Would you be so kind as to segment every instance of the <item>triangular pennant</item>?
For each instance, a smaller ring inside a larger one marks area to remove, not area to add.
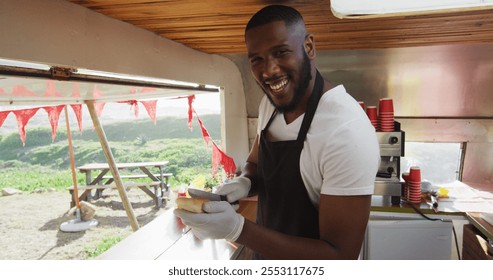
[[[223,168],[226,173],[228,178],[230,178],[234,177],[236,169],[236,166],[233,159],[225,154],[224,152],[220,150],[214,142],[212,142],[213,146],[212,147],[212,161],[213,175],[215,175],[216,174],[218,165],[220,164],[224,167]]]
[[[131,111],[133,107],[135,117],[138,118],[139,110],[137,100],[127,100],[125,101],[117,101],[117,103],[125,103],[130,105],[130,109]]]
[[[98,117],[100,117],[102,114],[104,108],[106,104],[105,102],[99,103],[95,102],[97,103],[94,103],[95,110]]]
[[[18,110],[11,111],[15,114],[18,125],[18,128],[21,140],[23,143],[23,147],[25,144],[26,136],[25,127],[28,122],[35,114],[39,109],[40,108],[34,108],[30,109]]]
[[[48,114],[49,119],[51,127],[52,127],[52,141],[54,141],[56,137],[56,133],[59,120],[59,119],[61,112],[65,106],[66,105],[57,105],[59,106],[42,107]]]
[[[56,90],[55,83],[55,82],[51,80],[47,80],[49,81],[46,81],[46,86],[45,97],[59,97],[62,95]]]
[[[192,126],[193,112],[194,111],[193,108],[192,104],[195,98],[195,95],[191,95],[187,97],[188,99],[188,106],[189,104],[188,111],[188,126],[190,130],[192,130]]]
[[[134,111],[134,114],[137,119],[139,114],[139,109],[138,104],[136,100],[131,100],[127,102],[131,105],[131,110],[133,107]]]
[[[156,110],[157,100],[152,100],[148,101],[139,101],[142,103],[146,110],[150,118],[153,120],[154,124],[156,124]]]
[[[79,88],[79,84],[78,83],[74,83],[73,85],[73,89],[71,97],[78,98],[82,97],[81,96]]]
[[[10,113],[12,111],[1,111],[0,114],[0,127],[2,126],[7,117]]]
[[[192,109],[196,116],[202,133],[203,138],[207,145],[212,141],[212,172],[215,177],[217,171],[218,165],[222,165],[229,179],[235,176],[236,166],[233,159],[224,153],[214,142],[211,138],[209,133],[202,121],[199,117],[197,113],[191,106],[190,98],[193,100],[193,96],[189,96],[189,110]],[[189,125],[191,122],[189,118]]]
[[[17,96],[36,96],[36,94],[28,89],[21,85],[16,85],[18,86],[14,86],[12,91],[12,95]]]
[[[202,133],[203,138],[207,145],[208,145],[211,140],[210,134],[209,134],[207,130],[203,124],[203,123],[196,112],[194,111],[196,115],[197,119],[198,122]]]
[[[80,134],[82,134],[82,104],[72,104],[69,106],[71,106],[73,110],[77,120]]]
[[[102,112],[106,104],[105,102],[95,102],[94,106],[97,115],[99,118],[102,114]],[[101,93],[95,84],[93,91],[93,96],[95,100],[103,96],[102,91]]]
[[[141,91],[141,93],[145,93],[154,92],[158,90],[156,88],[144,87],[143,87]]]

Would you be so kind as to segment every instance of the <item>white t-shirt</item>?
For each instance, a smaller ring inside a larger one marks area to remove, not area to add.
[[[346,196],[344,195],[373,195],[375,178],[380,162],[379,146],[374,128],[371,124],[366,114],[357,101],[347,93],[344,86],[340,85],[323,94],[305,140],[300,159],[300,167],[301,175],[311,201],[318,208],[321,194]],[[296,140],[304,115],[303,114],[290,124],[286,124],[283,114],[277,114],[270,126],[269,131],[274,141]],[[273,106],[265,96],[260,103],[257,133],[264,129],[274,110]]]

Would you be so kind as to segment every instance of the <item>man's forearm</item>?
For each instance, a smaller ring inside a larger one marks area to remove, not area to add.
[[[242,176],[249,178],[251,182],[251,186],[249,195],[252,195],[257,193],[257,181],[258,183],[257,176],[257,164],[253,162],[248,162],[248,160],[242,171],[241,177]]]
[[[328,242],[318,239],[312,239],[292,236],[277,232],[261,226],[245,219],[243,230],[236,242],[242,244],[269,259],[342,259],[344,258],[336,248]]]

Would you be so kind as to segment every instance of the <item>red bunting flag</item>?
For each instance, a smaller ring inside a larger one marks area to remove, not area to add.
[[[5,120],[11,111],[0,111],[0,127],[2,126]]]
[[[210,133],[209,135],[208,131],[203,124],[203,123],[194,110],[195,114],[196,114],[199,125],[200,126],[203,138],[207,145],[208,145],[211,140]]]
[[[23,142],[23,146],[25,146],[26,134],[25,127],[28,122],[35,114],[39,109],[40,108],[34,108],[30,109],[17,110],[11,111],[15,114],[18,125],[18,128],[21,140]]]
[[[66,105],[57,105],[59,106],[42,107],[48,114],[50,124],[52,128],[52,141],[54,141],[56,137],[56,133],[59,120],[59,119],[61,112],[65,106]]]
[[[193,110],[194,112],[192,104],[195,98],[195,95],[191,95],[187,97],[188,99],[188,106],[189,104],[188,113],[188,126],[191,131],[192,128],[192,124],[193,114]]]
[[[213,175],[215,175],[217,171],[218,165],[221,164],[226,173],[228,178],[232,178],[235,176],[236,166],[233,159],[225,154],[224,152],[220,150],[214,142],[212,142],[213,146],[212,155],[212,161]]]
[[[21,85],[18,85],[13,87],[12,95],[17,96],[36,96],[36,94],[28,89]]]
[[[77,83],[72,84],[74,85],[74,86],[71,97],[79,98],[81,97],[79,88],[79,84]]]
[[[128,103],[131,105],[131,109],[133,108],[134,110],[134,114],[137,119],[138,117],[139,111],[139,107],[137,102],[136,100],[132,100]]]
[[[82,104],[72,104],[69,106],[71,106],[73,110],[77,120],[80,134],[82,134]]]
[[[47,80],[49,81],[46,81],[46,86],[45,97],[59,97],[62,95],[56,90],[55,83],[55,82],[51,80]]]
[[[148,101],[139,101],[142,103],[146,110],[150,118],[153,120],[154,124],[156,124],[156,110],[157,100],[152,100]]]
[[[98,117],[100,117],[104,108],[104,107],[106,103],[104,102],[98,103],[100,102],[95,102],[94,107],[95,105],[95,110]],[[97,85],[95,85],[93,91],[93,97],[96,99],[103,96],[103,95],[99,90],[97,87]]]
[[[130,110],[134,109],[134,114],[137,119],[139,111],[137,100],[127,100],[125,101],[116,101],[119,103],[126,103],[130,105]]]
[[[190,100],[194,101],[193,100],[192,96],[189,96],[189,119],[188,123],[190,128],[191,123],[190,116],[191,109],[195,113],[198,122],[201,129],[202,135],[207,146],[212,141],[212,172],[215,177],[217,171],[218,165],[222,165],[229,179],[235,176],[236,166],[233,159],[224,153],[212,140],[208,131],[203,124],[203,123],[196,112],[192,107],[192,104]]]
[[[158,89],[154,88],[146,87],[143,87],[141,91],[141,93],[145,93],[154,92]]]

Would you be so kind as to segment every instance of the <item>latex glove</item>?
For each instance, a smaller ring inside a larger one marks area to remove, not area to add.
[[[251,186],[251,180],[246,177],[237,177],[232,180],[217,187],[215,193],[222,195],[226,195],[227,201],[231,203],[235,202],[239,200],[248,196]]]
[[[190,227],[194,235],[201,240],[210,239],[225,239],[229,241],[235,241],[240,235],[243,229],[244,221],[244,217],[236,212],[228,202],[224,201],[212,201],[204,203],[203,210],[207,213],[193,213],[185,210],[175,209],[174,213],[177,217],[181,218],[184,224]]]

